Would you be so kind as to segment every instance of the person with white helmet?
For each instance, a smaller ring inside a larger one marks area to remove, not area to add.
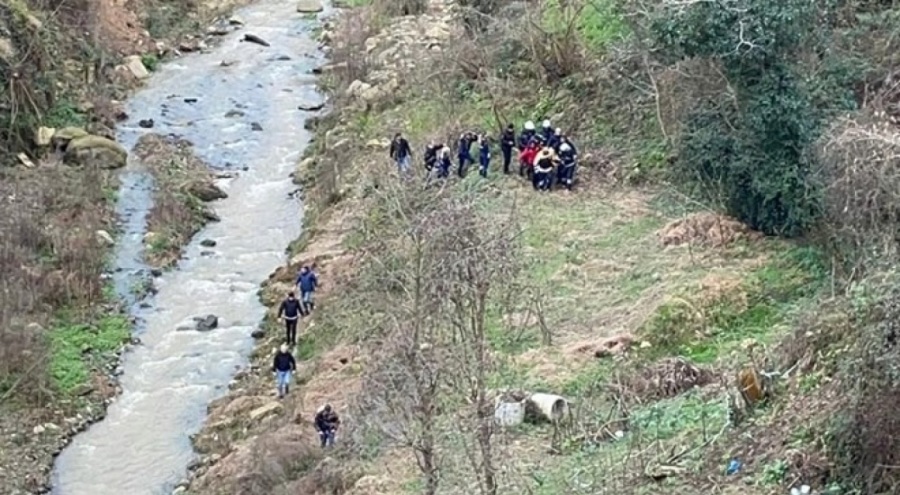
[[[564,185],[566,189],[571,191],[574,183],[574,177],[576,165],[576,153],[574,147],[564,139],[559,147],[559,151],[558,155],[560,162],[557,173],[557,182]]]
[[[541,136],[543,137],[545,143],[551,143],[554,137],[555,133],[551,123],[549,119],[545,119],[542,124]]]
[[[523,130],[520,134],[518,141],[518,148],[520,152],[524,151],[532,141],[536,134],[534,122],[528,120],[524,125]]]

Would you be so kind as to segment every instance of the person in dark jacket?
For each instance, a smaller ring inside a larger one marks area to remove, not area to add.
[[[477,139],[472,132],[465,132],[460,137],[458,144],[458,160],[459,164],[458,169],[458,176],[461,178],[465,177],[466,171],[467,164],[474,164],[474,161],[471,155],[471,145]]]
[[[479,173],[483,178],[487,178],[488,170],[490,162],[491,156],[490,144],[488,136],[482,134],[479,138]]]
[[[551,124],[550,120],[544,120],[542,124],[541,134],[540,134],[544,141],[544,143],[549,145],[552,141],[554,139],[555,131]]]
[[[526,149],[533,140],[536,134],[534,123],[529,121],[524,124],[523,130],[520,134],[518,138],[518,148],[520,152]]]
[[[293,356],[290,352],[288,344],[282,344],[279,350],[274,356],[272,370],[276,377],[276,384],[279,398],[282,398],[289,393],[289,389],[292,373],[296,371],[296,362]]]
[[[314,308],[314,293],[318,285],[318,280],[316,274],[308,266],[304,266],[298,275],[296,283],[300,290],[301,294],[301,299],[304,313],[309,314]]]
[[[444,179],[448,178],[452,164],[451,153],[449,147],[445,146],[438,151],[438,160],[437,164],[438,166],[437,177]]]
[[[286,329],[286,344],[296,345],[297,324],[300,317],[304,312],[302,303],[295,298],[294,292],[290,292],[285,300],[280,305],[278,313],[278,318],[284,318]]]
[[[516,138],[514,125],[511,122],[501,134],[500,139],[501,150],[503,155],[503,166],[504,174],[509,174],[512,157],[512,152],[516,145]]]
[[[389,152],[390,156],[395,162],[401,175],[405,175],[410,170],[410,161],[412,154],[409,143],[399,132],[395,134],[393,141],[392,140]]]
[[[562,139],[563,137],[562,128],[557,128],[554,132],[553,136],[548,140],[548,145],[554,149],[557,154],[559,153],[559,149],[563,141]]]
[[[557,182],[564,185],[571,192],[574,182],[576,163],[576,154],[574,149],[568,142],[563,142],[560,146],[558,155],[560,162],[558,169]]]
[[[340,420],[330,404],[326,404],[317,411],[314,420],[315,428],[319,434],[322,448],[329,446],[334,444],[335,434],[340,424]]]

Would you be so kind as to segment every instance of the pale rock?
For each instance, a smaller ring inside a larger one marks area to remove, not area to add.
[[[127,160],[127,152],[124,147],[112,140],[100,136],[88,135],[72,139],[66,147],[66,152],[64,158],[65,163],[72,165],[94,165],[106,169],[115,169],[125,167]]]
[[[255,409],[249,413],[249,419],[254,422],[262,420],[262,419],[271,415],[281,413],[283,409],[282,404],[277,402],[273,402]]]
[[[103,230],[97,230],[95,233],[99,242],[107,246],[112,246],[116,243],[114,239],[108,231]]]
[[[386,138],[381,139],[375,139],[369,140],[366,144],[366,148],[376,149],[380,149],[384,150],[390,148],[390,140]]]
[[[323,11],[323,6],[321,0],[299,0],[296,8],[297,12],[302,13],[317,13]]]
[[[10,39],[0,37],[0,59],[8,61],[12,61],[15,56],[15,50]]]
[[[16,155],[20,163],[27,168],[33,168],[36,166],[33,161],[29,158],[27,154],[23,152],[21,152]]]
[[[35,133],[35,144],[41,147],[50,145],[54,136],[56,132],[56,129],[48,127],[39,127]]]
[[[124,59],[124,65],[136,79],[145,79],[149,77],[149,72],[143,63],[140,56],[132,55]]]

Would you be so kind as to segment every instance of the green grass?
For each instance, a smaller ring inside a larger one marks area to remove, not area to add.
[[[641,333],[654,345],[647,357],[653,359],[668,355],[680,355],[699,363],[712,363],[744,339],[751,338],[766,342],[775,334],[777,329],[799,305],[809,301],[822,288],[827,276],[824,261],[815,249],[803,247],[789,247],[774,257],[769,263],[750,274],[741,285],[747,302],[744,307],[727,298],[713,303],[710,307],[703,308],[690,303],[690,294],[663,305],[643,328]]]
[[[571,21],[585,45],[593,51],[603,51],[614,43],[624,40],[631,34],[614,0],[600,0],[588,2],[583,9],[577,10],[572,8],[562,9],[558,0],[552,0],[545,3],[543,14],[543,22],[545,29],[550,32],[563,34]]]
[[[128,341],[131,333],[131,326],[126,316],[116,314],[105,315],[95,322],[88,324],[74,322],[72,315],[61,314],[50,334],[50,371],[55,387],[64,394],[68,394],[89,383],[91,373],[110,360],[123,344]]]

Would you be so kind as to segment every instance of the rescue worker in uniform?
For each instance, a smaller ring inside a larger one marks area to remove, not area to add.
[[[501,134],[500,141],[501,149],[503,156],[503,166],[504,174],[509,174],[512,157],[512,150],[517,146],[514,126],[511,122]]]

